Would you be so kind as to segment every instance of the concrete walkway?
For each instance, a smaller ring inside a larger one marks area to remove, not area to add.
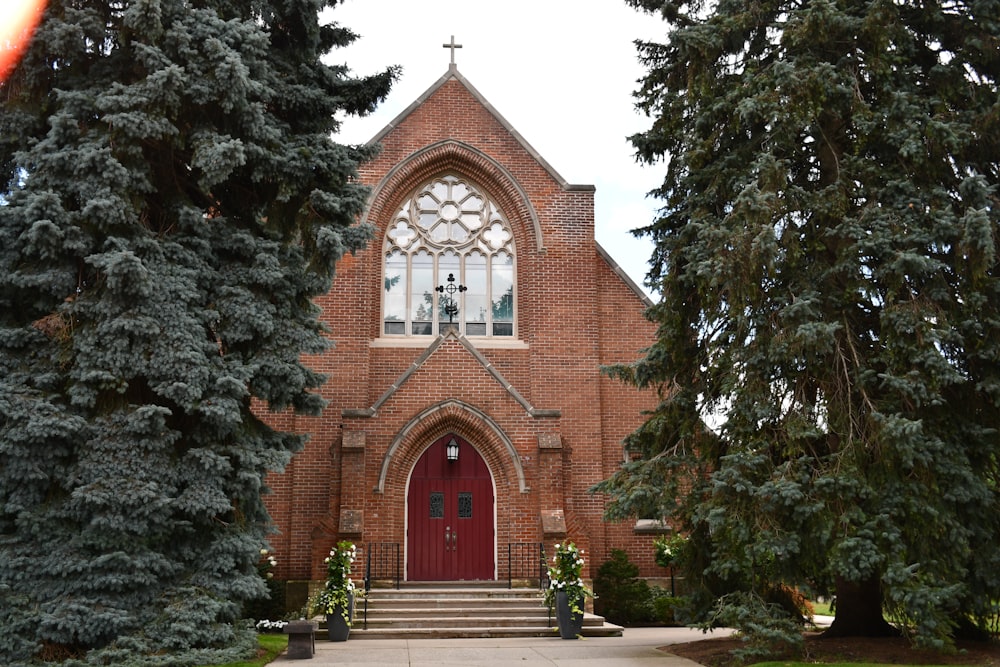
[[[315,657],[310,660],[289,660],[283,655],[275,663],[295,663],[307,667],[318,667],[339,664],[359,664],[386,667],[435,667],[443,665],[459,665],[471,667],[539,667],[580,665],[595,667],[696,667],[698,663],[666,653],[657,649],[670,644],[730,635],[730,630],[717,630],[708,634],[688,628],[628,628],[621,637],[586,638],[574,640],[565,640],[551,637],[533,638],[433,639],[368,639],[334,643],[317,639]]]

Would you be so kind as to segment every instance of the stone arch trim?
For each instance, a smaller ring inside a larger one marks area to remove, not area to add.
[[[494,421],[476,408],[457,400],[448,400],[430,407],[419,413],[404,426],[389,447],[382,460],[376,493],[385,493],[390,467],[394,464],[394,469],[409,471],[427,446],[449,432],[453,432],[475,445],[491,470],[498,489],[512,484],[515,478],[520,493],[528,493],[523,467],[512,442]]]
[[[394,166],[375,187],[363,219],[383,231],[382,221],[388,220],[394,213],[401,200],[424,182],[441,172],[452,170],[473,180],[499,205],[512,227],[532,230],[537,251],[545,251],[540,220],[526,192],[509,171],[489,156],[466,144],[453,140],[445,140],[425,147],[415,152]]]

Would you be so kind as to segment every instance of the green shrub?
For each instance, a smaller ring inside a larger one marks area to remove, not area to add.
[[[678,625],[678,610],[687,602],[687,598],[672,595],[669,589],[658,586],[651,586],[638,576],[639,568],[629,561],[627,554],[621,550],[616,549],[611,551],[611,558],[600,566],[594,581],[595,597],[595,612],[603,616],[610,622],[622,625]]]
[[[650,603],[654,620],[659,624],[670,626],[680,624],[677,617],[677,611],[686,601],[684,597],[672,595],[668,589],[657,586],[651,586],[649,590],[650,594]]]
[[[279,620],[285,618],[286,614],[285,603],[285,582],[277,579],[267,579],[265,583],[269,597],[250,600],[244,603],[242,616],[256,621],[265,620]],[[296,614],[294,618],[299,618],[300,614]]]
[[[596,597],[595,602],[595,610],[613,623],[624,625],[631,625],[639,623],[647,623],[655,620],[655,613],[653,609],[649,586],[646,581],[638,577],[638,567],[629,561],[627,554],[620,549],[611,550],[611,558],[599,567],[594,583]]]

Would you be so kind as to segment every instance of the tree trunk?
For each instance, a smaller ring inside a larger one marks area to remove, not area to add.
[[[862,582],[849,582],[841,578],[836,580],[836,606],[835,619],[829,628],[823,633],[822,637],[875,637],[898,636],[900,631],[885,620],[882,613],[882,593],[881,584],[877,576],[873,576]]]

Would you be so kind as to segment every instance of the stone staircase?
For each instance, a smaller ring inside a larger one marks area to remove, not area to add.
[[[399,590],[373,588],[367,595],[367,614],[364,600],[357,600],[351,639],[390,638],[440,638],[558,636],[555,618],[543,604],[541,592],[536,589],[522,588],[495,588],[495,581],[485,585],[457,585],[450,583],[406,585]],[[582,636],[621,636],[623,628],[606,622],[603,617],[585,614]],[[326,634],[318,633],[317,638],[323,638]]]

